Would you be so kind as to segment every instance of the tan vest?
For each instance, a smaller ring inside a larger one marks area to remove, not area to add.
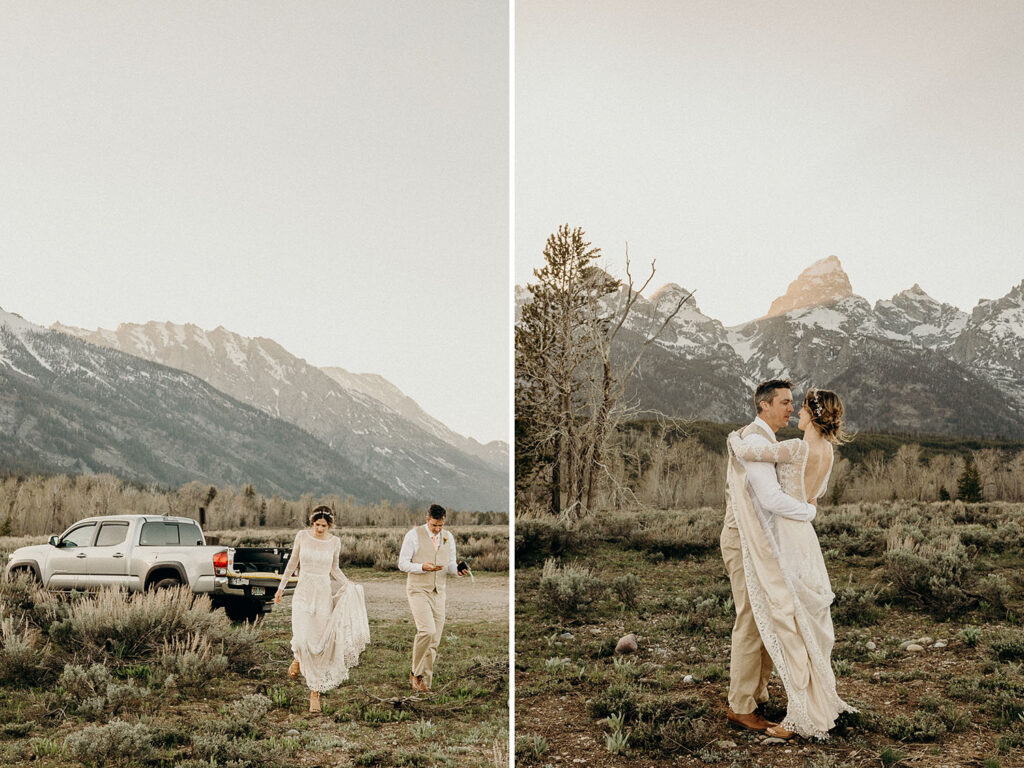
[[[769,430],[765,429],[759,424],[752,422],[740,430],[739,435],[743,438],[755,432],[759,433],[766,437],[771,443],[777,442],[775,435]],[[732,490],[727,483],[726,493],[727,497],[726,504],[726,510],[724,522],[724,527],[729,528],[737,528],[738,526],[733,511],[733,505],[730,503]]]
[[[417,537],[417,549],[410,561],[415,564],[423,564],[429,562],[442,566],[444,570],[426,573],[407,573],[407,589],[416,589],[428,591],[436,590],[439,594],[444,594],[446,581],[447,568],[451,558],[451,534],[443,530],[440,535],[439,546],[435,553],[433,542],[430,533],[425,525],[416,527]]]

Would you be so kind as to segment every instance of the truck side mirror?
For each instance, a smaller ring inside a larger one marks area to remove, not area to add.
[[[57,547],[58,545],[58,536],[54,535],[49,538],[48,543],[52,546]]]

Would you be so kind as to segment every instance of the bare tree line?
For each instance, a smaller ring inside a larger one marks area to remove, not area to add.
[[[131,484],[110,475],[11,476],[0,478],[0,536],[35,536],[59,533],[76,520],[95,515],[126,514],[176,515],[200,520],[200,508],[205,510],[205,527],[212,530],[259,528],[295,528],[303,526],[314,505],[327,504],[335,510],[338,525],[395,527],[420,522],[423,511],[385,501],[370,505],[359,505],[335,495],[317,496],[306,494],[295,500],[288,500],[276,495],[265,496],[256,492],[253,486],[219,488],[193,481],[175,490],[160,490]],[[504,513],[452,511],[448,515],[449,522],[462,525],[503,523],[508,520]]]
[[[608,478],[599,485],[594,501],[594,509],[617,509],[643,507],[654,509],[689,509],[724,506],[726,459],[723,454],[710,449],[693,436],[671,440],[668,428],[619,431],[607,453]],[[828,505],[899,500],[932,501],[958,497],[958,482],[964,473],[966,461],[963,455],[937,454],[926,460],[918,444],[904,444],[888,459],[881,451],[870,454],[867,459],[856,464],[842,457],[842,448],[838,451],[834,468],[822,503]],[[984,501],[1024,502],[1024,452],[1014,453],[988,448],[971,452],[981,482],[981,496]],[[538,493],[526,491],[520,494],[519,512],[539,511],[544,504]]]

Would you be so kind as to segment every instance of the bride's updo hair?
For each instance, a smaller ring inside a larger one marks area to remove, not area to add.
[[[849,441],[850,437],[843,429],[844,407],[838,395],[834,391],[812,388],[807,391],[804,400],[804,404],[809,410],[812,423],[818,428],[824,438],[835,444],[841,444]]]
[[[323,519],[329,526],[333,526],[334,520],[334,514],[330,507],[326,505],[320,505],[313,509],[309,519],[309,525],[311,525],[317,521]]]

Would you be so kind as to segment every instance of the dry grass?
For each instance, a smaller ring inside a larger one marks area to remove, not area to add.
[[[1024,504],[893,503],[822,508],[816,523],[837,596],[833,609],[837,638],[833,661],[840,693],[862,713],[844,717],[827,745],[797,742],[781,748],[725,726],[730,634],[735,611],[717,542],[721,510],[606,513],[579,524],[559,538],[544,521],[524,537],[517,526],[517,594],[517,765],[559,765],[578,759],[601,766],[707,765],[854,768],[883,765],[1008,767],[1024,764],[1024,645],[1020,618],[1024,613],[1024,559],[1018,525],[1024,517]],[[553,553],[560,565],[582,564],[603,584],[603,592],[572,607],[540,599],[556,568],[539,564]],[[627,659],[613,657],[615,640],[629,631],[640,635],[640,652]],[[948,643],[943,649],[927,644],[920,655],[901,649],[901,643],[926,636]],[[783,714],[784,692],[773,680],[771,717]],[[559,552],[521,552],[520,548],[548,544]],[[640,580],[627,590],[621,579],[630,573]]]

